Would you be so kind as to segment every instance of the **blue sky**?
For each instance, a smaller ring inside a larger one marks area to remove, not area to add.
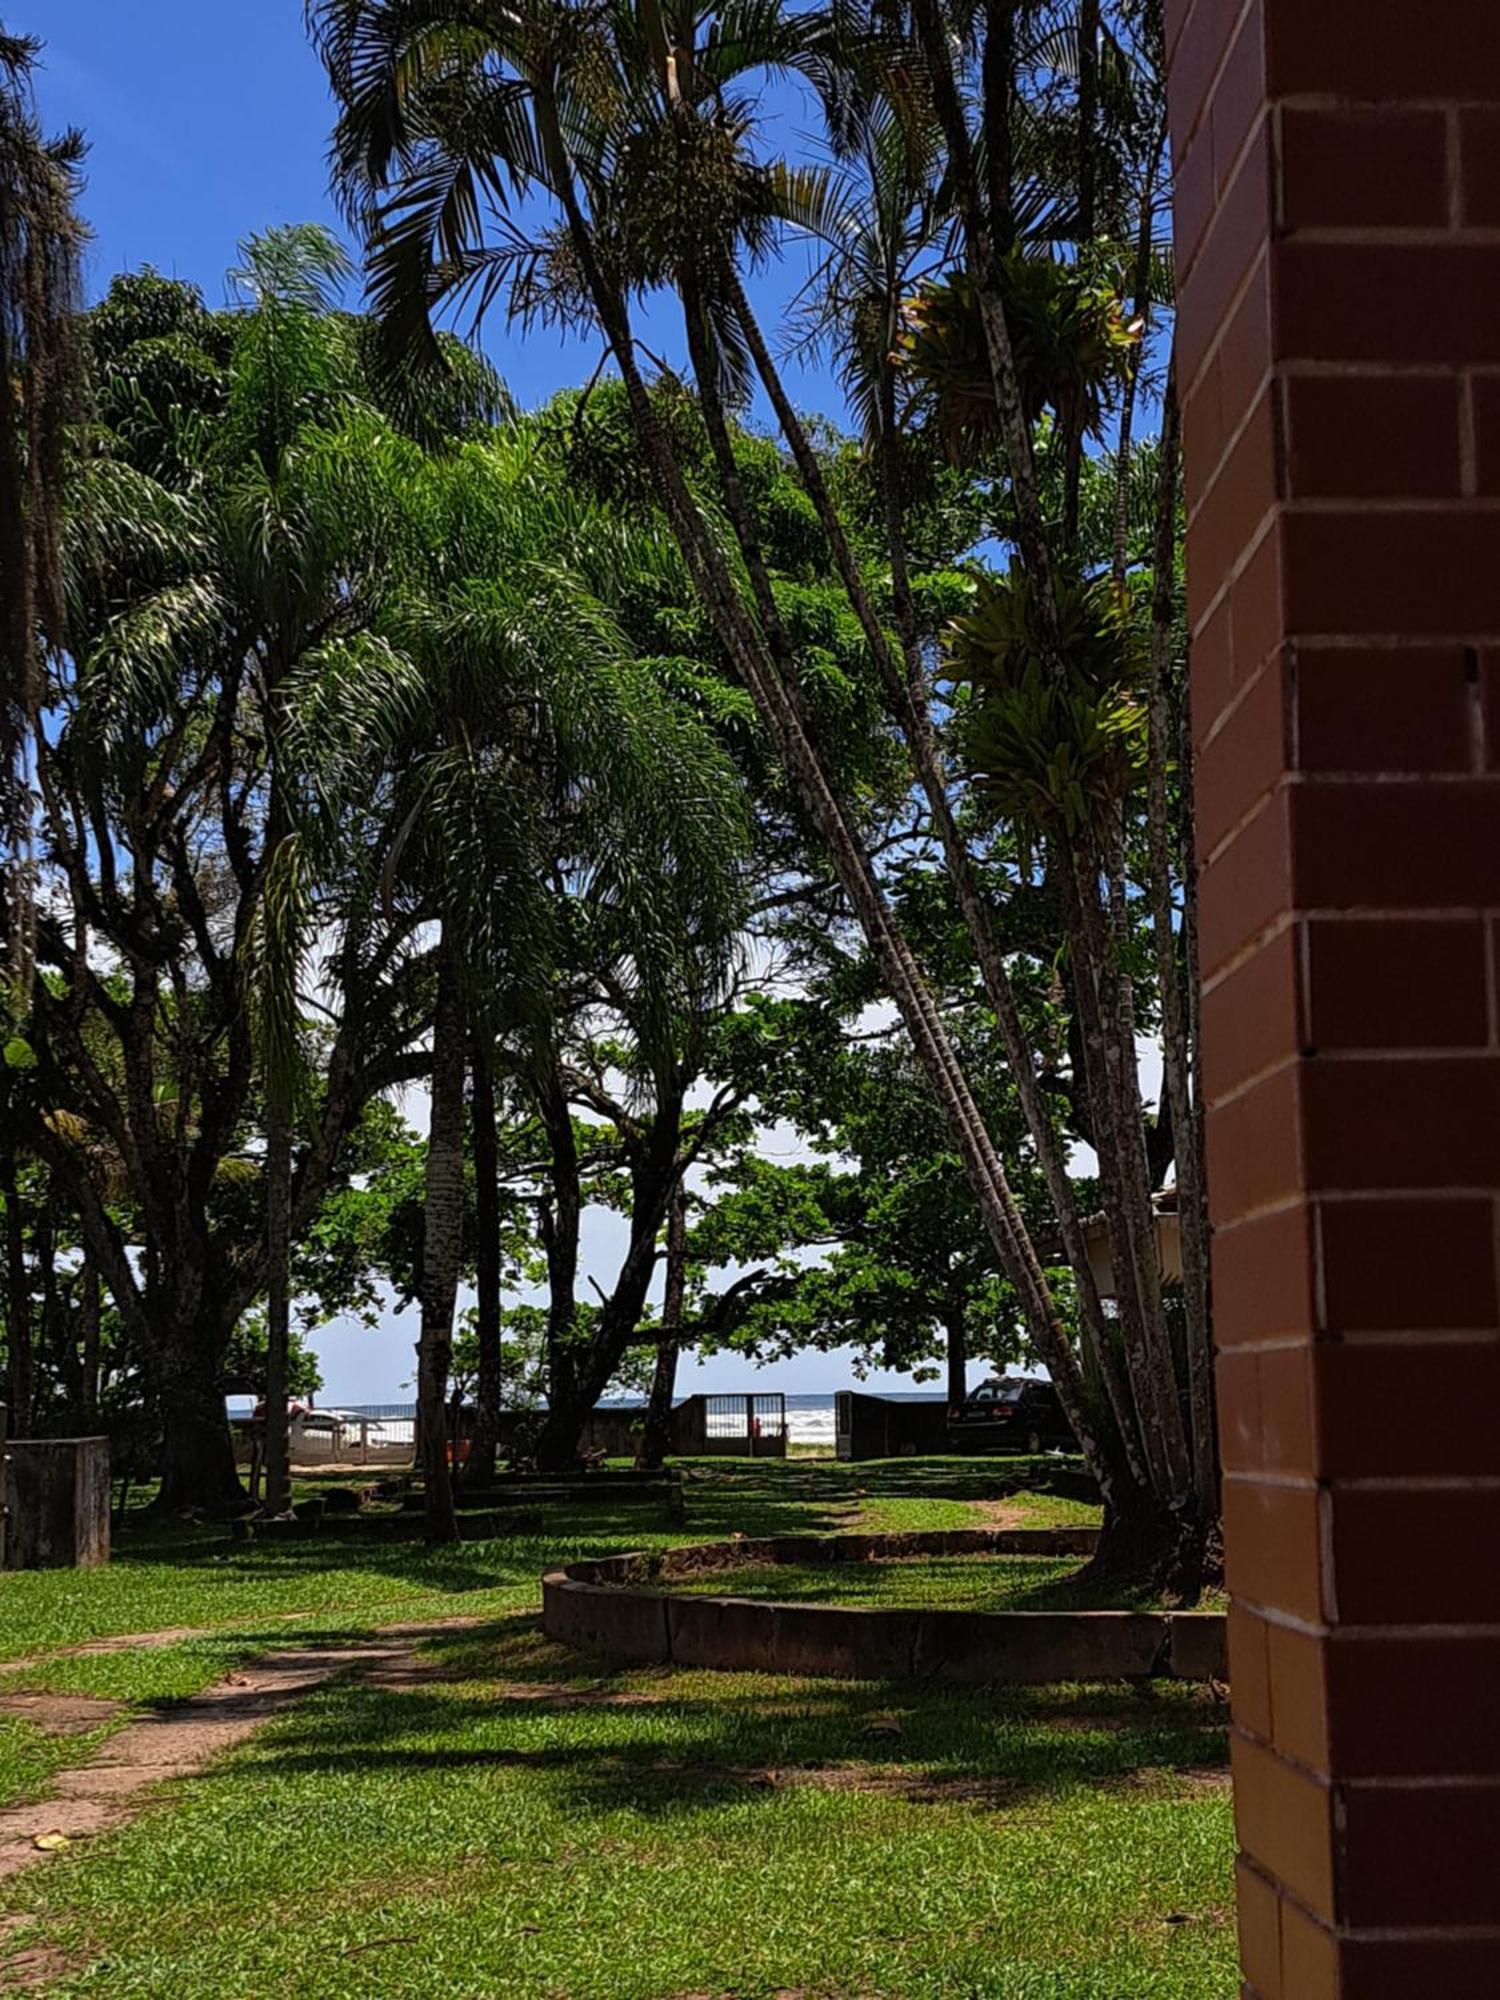
[[[301,0],[19,0],[4,10],[8,29],[38,33],[47,41],[38,94],[48,128],[77,123],[91,142],[84,210],[95,234],[86,265],[89,296],[98,297],[116,271],[147,265],[199,284],[211,306],[226,301],[224,277],[244,236],[280,222],[339,219],[327,189],[325,158],[330,109],[325,80],[304,36]],[[413,1372],[416,1318],[390,1314],[379,1330],[337,1325],[316,1335],[329,1403],[396,1401]],[[529,407],[591,375],[599,349],[549,333],[524,340],[497,320],[485,329],[484,344],[520,401]],[[852,1381],[847,1354],[807,1355],[754,1374],[754,1387],[812,1393]],[[621,1218],[592,1210],[585,1222],[585,1269],[609,1283],[624,1244]],[[757,305],[768,328],[775,329],[804,272],[799,257],[751,281]],[[753,1371],[724,1358],[683,1366],[682,1392],[745,1387]],[[837,415],[842,401],[828,379],[790,366],[787,378],[804,406]],[[642,337],[675,362],[681,353],[668,313],[646,319]],[[774,106],[788,149],[796,146],[800,106],[787,97]],[[909,1377],[878,1378],[909,1387]]]
[[[199,284],[211,306],[225,302],[224,277],[242,237],[276,223],[319,220],[340,226],[327,186],[326,149],[331,112],[324,75],[305,37],[300,0],[16,0],[5,9],[7,24],[41,35],[46,41],[40,96],[48,126],[78,123],[92,142],[85,210],[96,236],[86,264],[90,296],[98,296],[116,271],[146,264]],[[519,400],[529,408],[563,387],[589,379],[599,347],[551,332],[525,340],[496,316],[482,340]],[[751,287],[768,327],[775,327],[806,269],[800,255],[778,269],[757,274]],[[842,402],[831,384],[792,365],[788,377],[807,406],[836,413]],[[668,311],[643,318],[642,339],[676,363],[682,353]],[[782,91],[775,107],[788,148],[797,147],[800,104]]]

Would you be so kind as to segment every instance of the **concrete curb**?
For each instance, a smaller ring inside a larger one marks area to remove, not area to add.
[[[1059,1529],[753,1539],[573,1563],[543,1576],[543,1626],[550,1638],[621,1663],[878,1680],[919,1679],[957,1685],[1018,1684],[1165,1678],[1201,1681],[1227,1676],[1225,1620],[1221,1614],[1186,1612],[987,1612],[843,1607],[675,1592],[654,1587],[659,1579],[770,1565],[849,1564],[923,1555],[1088,1555],[1097,1547],[1098,1529]]]

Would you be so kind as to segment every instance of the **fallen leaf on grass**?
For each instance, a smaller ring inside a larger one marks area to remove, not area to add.
[[[59,1830],[51,1830],[35,1836],[33,1842],[34,1849],[45,1852],[54,1852],[68,1848],[72,1843],[69,1837]]]

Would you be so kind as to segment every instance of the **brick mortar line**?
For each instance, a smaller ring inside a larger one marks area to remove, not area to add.
[[[1245,23],[1256,9],[1259,0],[1243,0],[1240,8],[1225,31],[1224,38],[1215,66],[1200,93],[1195,121],[1184,136],[1181,151],[1184,157],[1204,129],[1205,117],[1210,115],[1218,87],[1234,51]],[[1199,7],[1190,7],[1166,52],[1173,65],[1178,59],[1183,37],[1194,18],[1199,15]]]
[[[1221,1355],[1247,1355],[1304,1351],[1310,1354],[1333,1349],[1392,1347],[1412,1348],[1470,1346],[1483,1349],[1493,1348],[1500,1340],[1500,1330],[1493,1328],[1383,1328],[1330,1330],[1322,1327],[1313,1328],[1256,1339],[1221,1342],[1215,1351]]]
[[[1386,1066],[1401,1064],[1431,1066],[1442,1062],[1469,1063],[1495,1063],[1500,1055],[1490,1042],[1457,1044],[1405,1046],[1397,1044],[1345,1047],[1291,1048],[1225,1088],[1205,1098],[1205,1109],[1211,1114],[1242,1101],[1263,1085],[1291,1069],[1319,1065],[1325,1069],[1348,1067],[1358,1062]]]
[[[1279,523],[1280,507],[1271,509],[1258,525],[1255,537],[1243,546],[1236,561],[1223,571],[1217,590],[1191,622],[1190,638],[1196,640],[1232,592],[1234,587],[1256,559],[1265,541]]]
[[[1500,228],[1490,225],[1321,224],[1297,227],[1280,232],[1276,240],[1280,245],[1294,242],[1302,247],[1354,247],[1422,249],[1430,248],[1492,250],[1500,247]]]
[[[1278,1605],[1271,1604],[1230,1588],[1231,1607],[1266,1623],[1327,1645],[1334,1642],[1367,1645],[1399,1640],[1414,1643],[1430,1643],[1434,1640],[1500,1640],[1500,1622],[1493,1620],[1429,1620],[1386,1625],[1354,1619],[1346,1623],[1327,1620],[1311,1620]]]
[[[1211,158],[1215,188],[1213,200],[1192,249],[1192,255],[1182,269],[1177,294],[1179,298],[1207,244],[1225,204],[1251,154],[1265,141],[1269,150],[1274,182],[1273,195],[1279,216],[1281,195],[1280,182],[1281,142],[1276,120],[1278,107],[1274,102],[1263,100],[1227,165],[1221,168],[1217,158]],[[1211,114],[1219,80],[1226,68],[1239,39],[1239,24],[1230,38],[1220,70],[1204,101]]]

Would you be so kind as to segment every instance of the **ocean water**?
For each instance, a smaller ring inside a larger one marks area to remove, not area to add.
[[[785,1399],[789,1442],[832,1449],[835,1441],[835,1407],[833,1394],[788,1394]],[[389,1426],[409,1424],[415,1412],[413,1403],[369,1405],[333,1405],[348,1415],[383,1421]],[[891,1400],[914,1401],[943,1400],[930,1392],[897,1392]],[[231,1398],[230,1415],[248,1415],[250,1406],[247,1399]],[[891,1395],[889,1391],[876,1391],[880,1394]]]
[[[832,1449],[835,1439],[835,1409],[833,1395],[788,1395],[786,1399],[787,1431],[789,1443],[815,1445]]]

